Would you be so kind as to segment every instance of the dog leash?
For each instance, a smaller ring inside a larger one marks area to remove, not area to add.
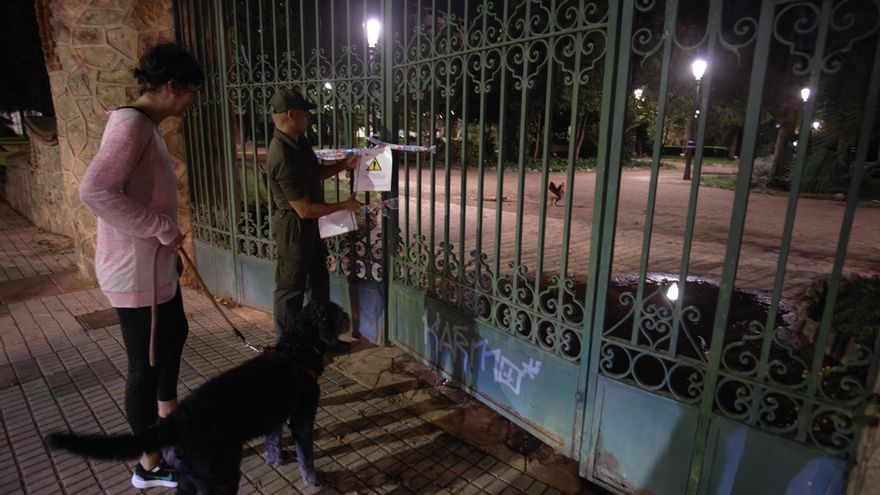
[[[201,278],[196,268],[194,263],[186,252],[182,247],[178,247],[178,252],[188,264],[191,269],[200,287],[205,291],[213,305],[227,323],[236,337],[241,341],[244,346],[258,353],[263,353],[264,346],[252,344],[246,337],[224,313],[215,299],[212,292],[208,288]]]
[[[209,299],[217,311],[223,318],[232,330],[233,334],[241,341],[244,346],[258,353],[263,353],[266,347],[251,343],[246,337],[224,313],[215,299],[212,292],[208,288],[200,276],[193,261],[182,247],[178,247],[177,251],[191,268],[198,284],[206,293]],[[152,292],[151,319],[151,325],[149,345],[149,363],[151,367],[156,367],[157,363],[156,358],[155,344],[157,327],[158,311],[157,264],[159,251],[163,245],[159,244],[154,251],[152,263]]]

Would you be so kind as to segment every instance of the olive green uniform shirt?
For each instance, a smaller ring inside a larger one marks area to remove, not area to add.
[[[324,203],[324,197],[318,160],[306,138],[302,135],[296,143],[286,134],[276,129],[267,151],[266,166],[271,193],[277,208],[273,218],[274,233],[279,257],[290,258],[311,258],[322,251],[323,243],[319,235],[317,219],[302,219],[290,205],[290,201],[294,201],[307,197],[313,202]]]

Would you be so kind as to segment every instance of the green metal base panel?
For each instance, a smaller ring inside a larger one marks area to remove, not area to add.
[[[370,342],[378,344],[383,342],[383,336],[385,327],[386,303],[381,283],[360,280],[352,281],[344,276],[330,275],[330,282],[331,299],[344,307],[350,312],[353,326],[358,329],[360,336]]]
[[[659,495],[677,495],[685,493],[692,448],[698,417],[698,409],[601,376],[597,379],[596,410],[596,448],[593,469],[593,477],[604,485],[623,493],[641,493]]]
[[[234,301],[235,275],[233,268],[233,257],[230,251],[217,248],[194,239],[194,247],[195,263],[200,276],[212,293],[216,296]]]
[[[699,493],[725,495],[836,495],[843,494],[847,467],[843,460],[828,456],[819,451],[736,422],[721,418],[714,418],[710,428],[706,467],[701,478],[704,482]]]
[[[575,415],[577,375],[577,365],[544,351],[532,344],[473,320],[450,307],[415,291],[394,285],[392,289],[393,340],[462,385],[477,398],[554,447],[564,452],[571,452],[572,430]]]
[[[248,256],[238,256],[240,284],[235,292],[235,271],[231,252],[212,247],[196,240],[195,245],[196,263],[199,273],[207,286],[215,295],[234,301],[238,304],[254,307],[271,312],[273,304],[274,280],[276,263]],[[330,298],[345,308],[352,316],[353,324],[363,338],[373,343],[381,343],[385,325],[385,299],[382,292],[382,285],[378,283],[358,280],[353,282],[346,277],[330,275]]]
[[[273,294],[275,287],[275,278],[276,262],[245,256],[238,256],[241,283],[241,304],[257,307],[271,312],[273,305]]]

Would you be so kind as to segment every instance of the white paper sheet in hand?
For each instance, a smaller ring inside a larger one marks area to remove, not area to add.
[[[322,239],[342,234],[353,231],[357,229],[357,225],[354,212],[346,210],[342,210],[319,218],[318,221],[320,236]]]
[[[367,149],[360,157],[356,182],[356,191],[360,192],[367,191],[391,191],[392,167],[392,156],[390,147],[385,146]]]

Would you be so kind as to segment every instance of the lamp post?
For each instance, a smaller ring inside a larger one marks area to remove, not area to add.
[[[811,95],[811,89],[808,87],[803,87],[799,93],[805,107]],[[800,137],[797,133],[795,139],[792,144],[794,149],[797,150]],[[806,129],[806,132],[809,132],[810,127],[805,127],[803,121],[800,127],[802,132]],[[802,119],[806,118],[806,108],[804,108]],[[817,122],[813,122],[814,127]]]
[[[368,56],[367,65],[365,69],[365,76],[369,78],[371,72],[373,67],[374,60],[376,56],[377,46],[381,32],[382,26],[380,21],[375,18],[368,18],[364,24],[368,47]],[[372,130],[366,128],[366,135],[372,135],[378,134],[378,124],[376,120],[377,113],[373,112]]]
[[[686,146],[685,155],[685,167],[683,180],[691,180],[691,164],[695,151],[695,145],[696,123],[699,112],[699,99],[701,80],[707,68],[707,62],[702,59],[696,59],[691,66],[693,75],[696,81],[695,92],[694,114],[690,121],[689,130],[689,135]]]
[[[635,155],[638,156],[641,154],[642,150],[641,132],[645,124],[641,123],[641,118],[643,111],[642,102],[645,97],[643,88],[637,88],[633,90],[634,106],[636,115],[635,116],[636,121],[639,122],[633,129],[632,137]]]

